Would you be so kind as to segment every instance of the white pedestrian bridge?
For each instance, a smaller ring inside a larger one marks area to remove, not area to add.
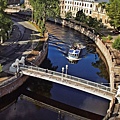
[[[30,76],[39,78],[49,81],[64,85],[70,87],[87,92],[100,97],[110,100],[112,100],[116,93],[112,92],[110,87],[94,82],[92,82],[88,80],[80,78],[66,74],[62,73],[49,70],[38,67],[23,65],[25,66],[20,66],[20,70],[22,73],[22,74]]]

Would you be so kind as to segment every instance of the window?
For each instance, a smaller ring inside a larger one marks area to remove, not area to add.
[[[86,13],[88,13],[88,10],[86,10]]]
[[[90,4],[90,7],[92,7],[92,4]]]
[[[92,14],[92,11],[90,9],[90,14]]]

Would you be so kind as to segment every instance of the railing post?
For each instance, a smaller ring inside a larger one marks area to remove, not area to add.
[[[66,78],[67,76],[68,65],[66,65]]]

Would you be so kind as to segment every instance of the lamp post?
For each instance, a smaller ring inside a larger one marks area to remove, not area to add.
[[[68,66],[67,64],[66,67],[66,75],[67,77]]]
[[[62,80],[63,80],[64,68],[63,66],[62,69]]]

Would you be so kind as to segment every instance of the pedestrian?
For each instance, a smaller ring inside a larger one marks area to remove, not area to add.
[[[46,69],[46,73],[48,73],[48,69]]]

